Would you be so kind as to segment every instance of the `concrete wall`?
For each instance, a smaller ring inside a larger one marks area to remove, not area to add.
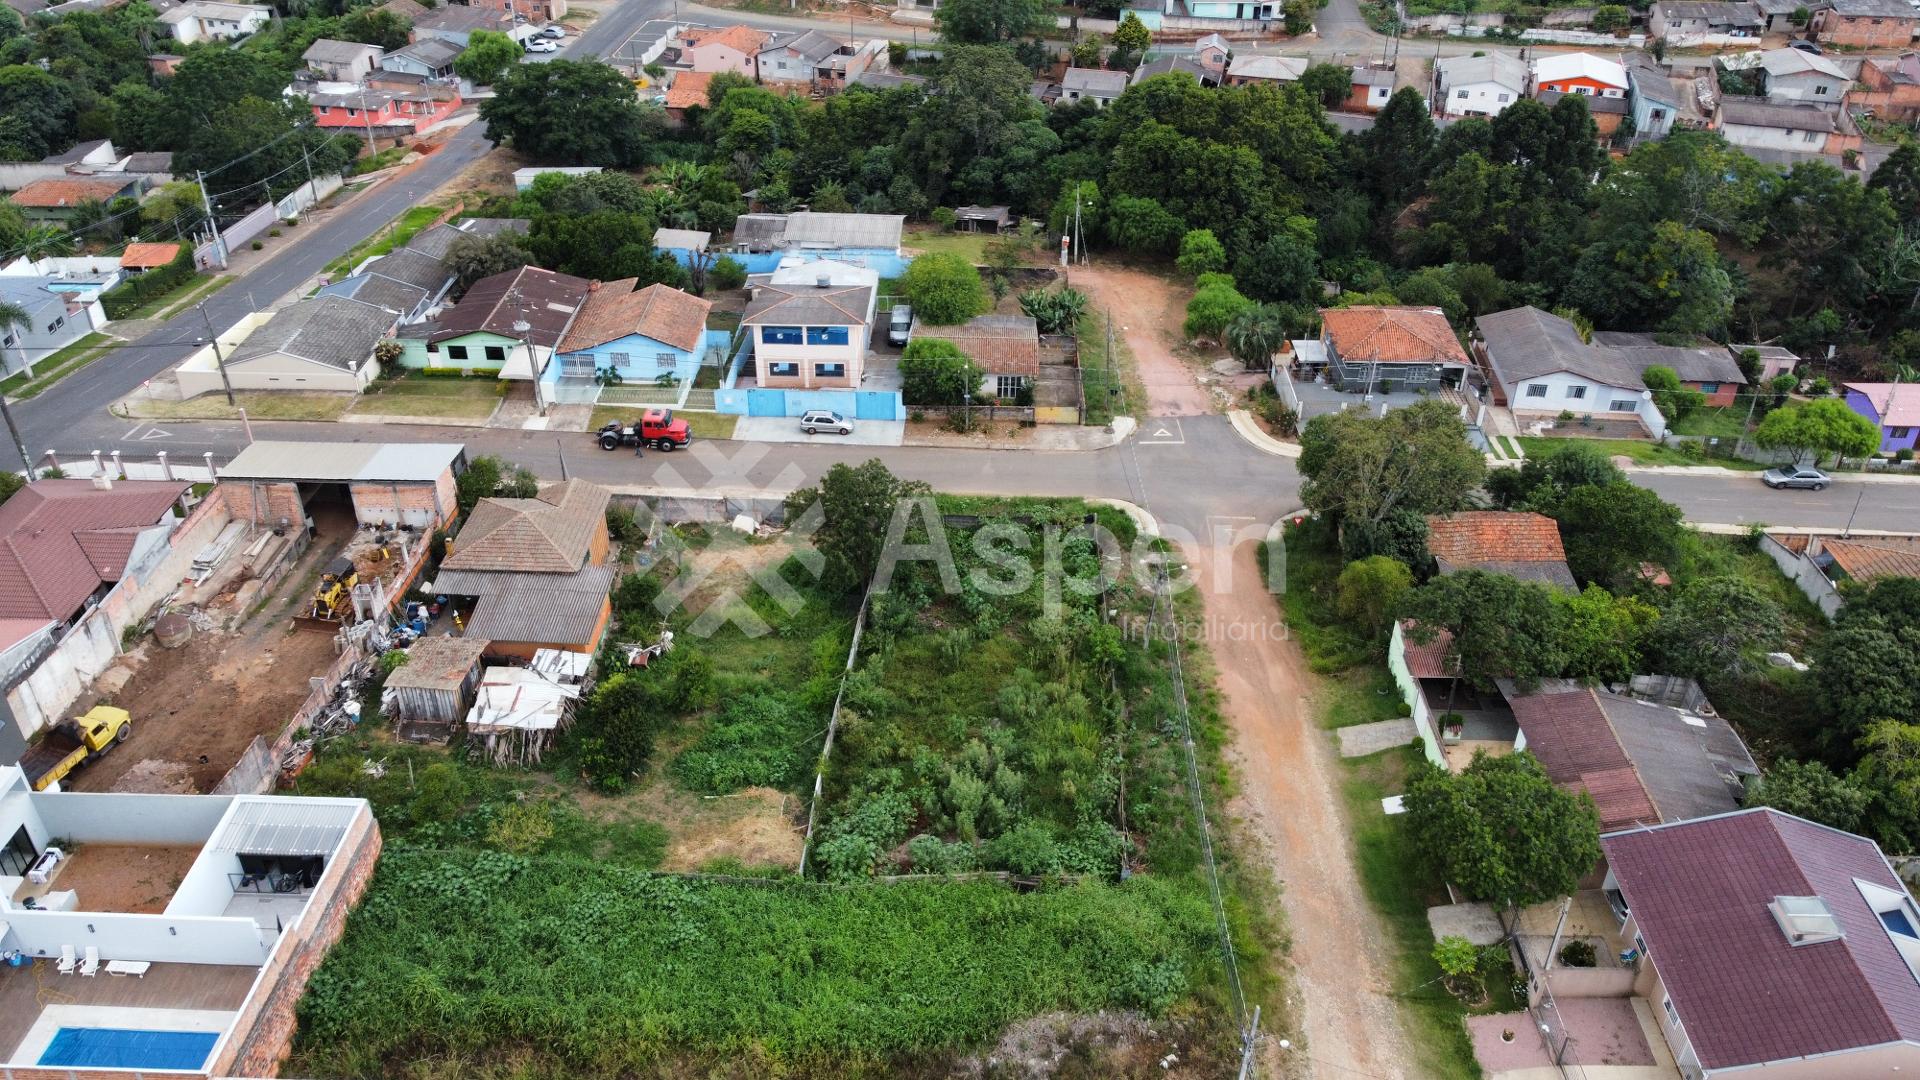
[[[1575,967],[1556,966],[1541,973],[1545,984],[1557,998],[1619,998],[1631,996],[1636,979],[1636,971],[1630,968],[1610,967],[1579,968]]]
[[[1417,679],[1413,677],[1405,659],[1406,642],[1403,629],[1397,621],[1391,633],[1388,655],[1388,667],[1404,701],[1408,705],[1427,758],[1432,764],[1444,768],[1445,760],[1435,734],[1429,709]]]
[[[238,364],[228,363],[227,378],[235,390],[290,390],[358,392],[378,375],[380,365],[369,358],[355,371],[350,371],[280,353],[269,353]],[[217,370],[202,393],[222,389]],[[184,393],[187,388],[186,372],[175,373]]]
[[[1815,13],[1811,26],[1818,40],[1824,43],[1864,48],[1904,48],[1912,41],[1916,24],[1914,19],[1849,16],[1842,16],[1829,9]]]
[[[1765,127],[1726,123],[1720,127],[1728,143],[1741,147],[1799,151],[1813,153],[1823,152],[1828,136],[1824,132],[1795,130],[1779,127]]]
[[[264,961],[271,947],[266,935],[250,918],[204,917],[88,912],[58,912],[15,908],[4,913],[22,952],[39,957],[58,957],[63,945],[72,945],[78,954],[90,945],[97,948],[103,960],[143,960],[153,962],[252,966]]]
[[[65,792],[31,795],[31,807],[52,835],[69,838],[78,843],[92,843],[178,846],[204,843],[213,833],[231,805],[232,799],[207,796],[124,793],[85,793]]]
[[[443,524],[454,515],[457,498],[450,469],[436,484],[356,483],[350,485],[350,492],[356,511],[357,520],[364,525],[409,525],[422,528],[432,528]]]
[[[1809,558],[1788,549],[1771,535],[1763,534],[1759,541],[1759,549],[1770,557],[1784,574],[1830,619],[1834,618],[1842,604],[1842,600],[1835,586]]]
[[[298,528],[305,517],[298,485],[290,482],[222,481],[213,493],[225,502],[233,518],[274,528],[283,518]]]
[[[283,220],[292,219],[312,205],[328,197],[344,185],[344,178],[337,173],[313,178],[312,184],[304,184],[275,204],[275,213]]]
[[[228,875],[242,872],[237,854],[205,848],[182,879],[165,908],[166,916],[219,916],[232,899],[235,891],[234,880]]]

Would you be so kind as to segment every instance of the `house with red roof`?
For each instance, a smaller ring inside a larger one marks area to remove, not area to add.
[[[739,23],[717,30],[690,28],[684,32],[681,56],[694,72],[705,73],[733,72],[751,79],[758,79],[757,57],[773,35]]]
[[[1604,835],[1601,844],[1609,867],[1604,888],[1632,948],[1633,994],[1646,1000],[1683,1076],[1690,1078],[1753,1077],[1757,1080],[1815,1080],[1912,1075],[1920,1071],[1920,908],[1873,841],[1768,808],[1756,808]]]
[[[1557,522],[1542,514],[1513,511],[1470,511],[1428,517],[1428,549],[1442,574],[1470,568],[1489,571],[1573,591],[1578,587],[1568,566]]]
[[[1358,306],[1321,310],[1321,337],[1330,381],[1341,389],[1357,391],[1433,390],[1445,385],[1457,386],[1471,361],[1441,310],[1432,307]]]
[[[188,573],[192,559],[230,520],[220,500],[208,500],[188,510],[182,500],[190,488],[186,482],[100,480],[48,479],[29,484],[0,506],[0,682],[4,682],[5,723],[0,723],[0,761],[12,761],[26,738],[60,717],[86,687],[119,654],[123,631],[143,618]]]
[[[1851,410],[1873,422],[1882,432],[1880,453],[1896,453],[1901,449],[1914,450],[1920,441],[1920,384],[1882,383],[1847,383],[1843,385],[1846,403]]]

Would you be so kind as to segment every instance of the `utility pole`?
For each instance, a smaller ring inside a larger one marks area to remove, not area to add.
[[[309,188],[310,207],[318,202],[317,190],[311,170],[310,157],[308,149],[303,142],[301,149]],[[302,211],[307,208],[303,206]]]
[[[4,394],[0,392],[0,417],[2,417],[14,443],[15,447],[21,458],[28,482],[32,482],[38,479],[38,471],[28,453],[22,436],[14,420]]]
[[[363,82],[359,90],[362,113],[368,140],[368,154],[370,158],[378,152],[371,121],[371,114],[367,108],[366,88]]]
[[[203,210],[208,220],[214,253],[220,269],[228,269],[228,257],[224,241],[221,235],[219,224],[214,214],[214,210],[204,182],[204,173],[196,170],[196,181],[202,194]]]
[[[229,406],[235,406],[236,400],[224,362],[224,357],[210,318],[205,309],[205,300],[195,306],[202,315],[216,359],[217,366],[225,391],[225,395]]]

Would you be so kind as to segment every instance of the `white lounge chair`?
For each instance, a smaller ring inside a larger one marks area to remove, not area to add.
[[[79,974],[88,977],[96,976],[99,970],[101,962],[98,947],[90,945],[85,948],[84,957],[79,969]]]
[[[61,952],[56,969],[59,974],[73,974],[76,968],[77,961],[75,947],[69,944],[61,946]]]

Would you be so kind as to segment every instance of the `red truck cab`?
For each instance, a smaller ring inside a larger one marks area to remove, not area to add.
[[[597,441],[602,448],[610,451],[623,446],[641,445],[664,452],[687,446],[691,441],[690,427],[685,420],[675,418],[671,409],[646,409],[636,423],[624,424],[617,421],[606,424],[597,433]]]

